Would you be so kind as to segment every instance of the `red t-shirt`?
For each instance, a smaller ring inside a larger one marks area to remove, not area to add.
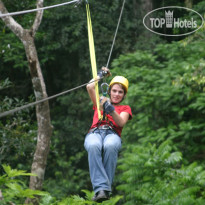
[[[114,104],[115,110],[119,115],[121,112],[125,112],[129,113],[129,120],[133,119],[132,118],[132,114],[130,106],[126,105],[117,105],[115,106]],[[111,124],[109,123],[109,124],[116,132],[120,137],[121,135],[121,134],[123,127],[120,127],[116,124],[111,115],[107,114],[109,115],[106,115],[108,119],[108,122],[112,122],[111,123]],[[96,106],[93,106],[94,113],[92,126],[91,127],[90,129],[92,129],[98,126],[99,122],[97,108]],[[105,120],[106,121],[102,121],[100,125],[107,125],[107,121]],[[103,111],[101,111],[101,115],[103,116]]]

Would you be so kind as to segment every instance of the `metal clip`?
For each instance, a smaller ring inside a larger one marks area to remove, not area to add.
[[[108,84],[104,82],[104,83],[101,84],[101,89],[103,96],[106,96],[109,88],[109,85]]]

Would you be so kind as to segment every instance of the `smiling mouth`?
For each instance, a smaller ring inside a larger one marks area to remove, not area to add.
[[[115,100],[119,100],[119,98],[112,98]]]

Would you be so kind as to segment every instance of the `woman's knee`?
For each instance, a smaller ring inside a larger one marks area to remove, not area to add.
[[[92,150],[90,151],[100,150],[102,149],[102,145],[100,141],[96,135],[94,134],[88,134],[90,135],[86,136],[84,144],[85,149],[88,151]]]
[[[119,136],[115,135],[117,136],[107,136],[105,142],[104,140],[104,144],[103,146],[104,150],[113,151],[119,151],[121,147],[121,138],[120,140]]]

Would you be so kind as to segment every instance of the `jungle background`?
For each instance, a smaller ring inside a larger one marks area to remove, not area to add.
[[[122,135],[123,147],[120,153],[113,189],[113,201],[103,203],[124,205],[147,204],[169,205],[174,204],[184,205],[205,204],[205,92],[205,35],[204,26],[194,34],[188,36],[176,37],[160,36],[152,33],[145,28],[142,21],[145,14],[158,7],[174,5],[192,8],[204,17],[205,11],[205,1],[199,0],[171,0],[167,1],[145,0],[131,0],[126,2],[111,60],[110,69],[113,76],[122,75],[128,78],[130,85],[128,93],[123,103],[131,106],[134,118],[124,127]],[[41,199],[40,204],[89,204],[89,200],[84,199],[85,195],[91,196],[92,187],[90,181],[87,158],[87,154],[84,148],[84,138],[91,125],[93,112],[90,100],[85,87],[76,91],[49,101],[53,129],[43,188],[46,194]],[[48,96],[67,90],[87,82],[92,78],[88,42],[85,4],[76,7],[70,5],[44,11],[42,22],[36,36],[35,42],[47,90]],[[34,107],[0,119],[0,188],[4,197],[2,204],[6,204],[11,201],[16,204],[23,204],[25,199],[28,195],[19,194],[19,190],[27,189],[29,178],[16,170],[25,170],[30,173],[37,137],[37,125]],[[22,44],[12,32],[0,20],[0,113],[25,104],[35,101],[31,80],[24,49]],[[106,64],[122,4],[122,0],[89,0],[93,27],[97,65],[99,69]],[[17,11],[35,8],[35,0],[3,0],[9,11]],[[30,26],[34,13],[13,17],[26,28]],[[11,186],[15,171],[19,173],[21,182],[16,181],[16,186]],[[57,0],[44,1],[45,6],[64,2]],[[6,187],[5,178],[10,184]],[[107,82],[112,79],[108,77]]]

